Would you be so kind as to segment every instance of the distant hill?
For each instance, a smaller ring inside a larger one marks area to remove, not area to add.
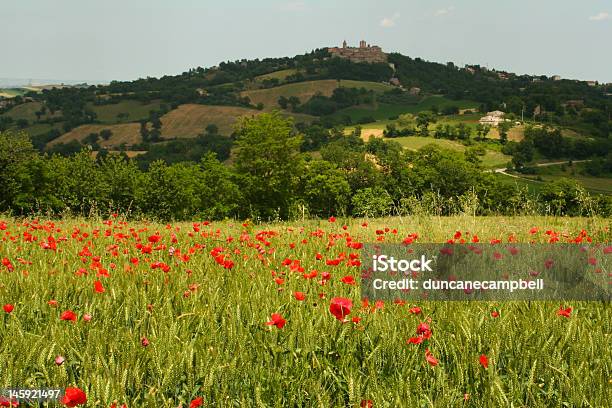
[[[612,127],[610,120],[612,86],[541,76],[519,75],[476,65],[459,67],[450,62],[443,64],[394,53],[387,54],[388,62],[360,63],[332,57],[325,47],[305,54],[291,57],[231,61],[207,68],[198,67],[176,75],[86,86],[71,84],[54,88],[23,89],[19,92],[0,94],[0,129],[21,129],[30,134],[35,145],[41,149],[57,148],[63,143],[72,143],[72,150],[85,143],[92,143],[95,148],[148,150],[151,145],[178,138],[195,138],[212,125],[224,136],[231,136],[235,122],[242,116],[279,109],[302,127],[317,124],[325,128],[360,124],[369,129],[380,129],[404,114],[417,114],[422,111],[431,111],[438,115],[449,115],[465,111],[484,112],[498,109],[516,119],[551,124],[585,137],[608,138]],[[463,122],[473,130],[474,118],[454,116],[450,123]],[[105,128],[113,134],[106,139],[96,138]],[[511,134],[513,140],[520,140],[522,134],[514,130]]]

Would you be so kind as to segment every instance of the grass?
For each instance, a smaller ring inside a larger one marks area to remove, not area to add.
[[[27,387],[76,386],[88,393],[88,407],[108,407],[114,400],[132,407],[185,407],[194,397],[202,396],[206,406],[246,406],[355,407],[370,399],[375,407],[530,406],[608,406],[612,356],[609,352],[612,312],[608,304],[593,302],[563,302],[562,306],[574,308],[570,318],[558,316],[559,302],[418,302],[422,314],[410,314],[408,305],[361,306],[359,287],[347,285],[339,280],[347,274],[359,278],[358,269],[344,264],[329,266],[314,257],[321,252],[324,260],[359,251],[346,248],[345,237],[358,242],[375,242],[386,226],[399,232],[382,234],[386,242],[398,242],[411,233],[419,233],[419,242],[444,242],[460,230],[466,236],[478,235],[482,241],[514,235],[519,242],[546,242],[548,228],[571,238],[584,228],[596,243],[610,240],[609,220],[536,217],[415,217],[372,219],[365,228],[362,220],[310,221],[253,225],[229,221],[205,225],[186,223],[125,222],[121,220],[79,219],[33,222],[5,219],[0,254],[15,266],[12,272],[1,265],[0,304],[14,304],[11,314],[1,312],[0,349],[0,388],[22,386]],[[440,363],[434,367],[426,363],[424,345],[405,344],[420,322],[428,322],[434,332],[427,347]],[[360,323],[341,323],[329,313],[330,298],[343,295],[354,302],[349,318],[359,316]],[[230,271],[221,267],[210,253],[214,247],[224,247],[223,254],[236,263]],[[316,279],[304,279],[299,271],[281,263],[286,258],[299,261],[305,272],[320,271]],[[272,313],[279,313],[287,320],[283,329],[265,325]],[[69,309],[79,316],[76,322],[59,320],[60,313]],[[49,236],[56,237],[57,250],[42,249]],[[489,356],[488,370],[478,364],[481,353]],[[101,280],[106,292],[94,293],[94,280]],[[322,270],[332,274],[325,286],[319,283]],[[306,293],[303,303],[292,297],[295,290]],[[170,270],[152,269],[155,262],[165,262]],[[58,354],[66,359],[61,366],[53,362]],[[159,235],[160,241],[150,244],[149,237]],[[501,314],[497,319],[490,316],[493,309]],[[91,322],[83,321],[84,314],[91,314]],[[538,234],[528,233],[536,225]],[[56,308],[47,302],[57,300]]]
[[[409,136],[407,137],[391,138],[386,140],[395,141],[402,145],[404,148],[412,150],[417,150],[429,144],[434,144],[443,148],[451,150],[463,152],[468,148],[459,142],[445,139],[436,139],[432,137]],[[484,156],[481,156],[482,164],[485,168],[494,168],[503,167],[511,160],[511,156],[505,155],[499,151],[494,150],[487,148]]]
[[[152,110],[159,110],[161,102],[157,100],[147,104],[133,100],[125,100],[118,103],[107,105],[95,105],[90,103],[86,104],[88,108],[95,112],[99,121],[105,124],[111,124],[123,122],[135,122],[140,120],[149,118],[149,112]],[[117,115],[121,113],[127,113],[129,116],[125,119],[119,121]]]
[[[43,103],[37,102],[28,102],[17,105],[0,116],[5,116],[12,117],[14,121],[21,119],[25,119],[32,123],[36,121],[37,117],[35,113],[41,109]],[[52,116],[47,110],[47,114],[41,115],[41,119],[46,119],[48,118],[61,116],[61,112],[56,112]]]
[[[522,176],[526,179],[532,180],[536,183],[542,183],[553,182],[563,178],[573,179],[589,191],[596,193],[612,194],[612,174],[607,174],[597,177],[591,176],[585,172],[586,163],[575,163],[571,166],[569,165],[553,165],[549,166],[535,167],[536,175],[528,175]]]
[[[64,133],[63,122],[51,124],[41,123],[37,123],[27,127],[23,130],[31,136],[37,136],[48,132],[53,129],[56,129]]]
[[[24,88],[0,88],[0,96],[7,98],[12,98],[16,96],[20,96],[25,94],[30,91],[30,89]]]
[[[256,81],[262,81],[266,79],[277,79],[281,81],[286,79],[287,77],[296,73],[297,73],[297,70],[293,68],[289,69],[287,69],[281,70],[266,74],[255,77]]]

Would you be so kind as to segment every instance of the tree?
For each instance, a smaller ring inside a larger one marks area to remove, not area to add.
[[[436,117],[432,112],[424,111],[418,113],[416,120],[417,128],[419,129],[419,133],[423,136],[429,136],[429,130],[428,130],[430,123],[436,123]]]
[[[213,124],[208,124],[205,129],[205,133],[208,135],[214,135],[218,134],[219,130],[217,125]]]
[[[241,179],[241,184],[247,200],[251,203],[254,214],[269,217],[277,215],[284,218],[288,215],[289,207],[295,196],[295,192],[303,160],[299,150],[303,138],[294,132],[292,118],[283,118],[278,111],[271,113],[264,113],[255,117],[242,119],[236,128],[237,140],[237,150],[235,168]]]
[[[288,98],[288,104],[291,105],[291,110],[294,111],[295,111],[300,104],[301,102],[299,98],[295,96],[292,96]]]
[[[331,215],[345,214],[351,192],[350,187],[342,171],[336,168],[332,163],[322,160],[314,160],[308,163],[303,182],[303,195],[308,206],[310,214],[323,217]]]
[[[149,141],[155,143],[160,141],[161,139],[161,132],[159,129],[155,128],[153,128],[149,133]]]
[[[38,155],[26,134],[22,132],[15,133],[8,131],[6,132],[0,132],[0,211],[6,211],[16,207],[20,203],[28,200],[33,201],[33,197],[29,197],[27,185],[30,184],[30,164],[38,160]]]
[[[476,132],[480,141],[484,140],[488,134],[491,128],[489,125],[479,123],[476,127]]]
[[[149,141],[149,131],[147,125],[147,121],[145,120],[141,120],[140,123],[140,132],[142,139],[143,142],[146,143]]]
[[[92,145],[97,144],[97,143],[99,139],[99,134],[97,133],[91,133],[83,139],[84,144],[88,144]]]
[[[201,175],[198,180],[201,186],[198,190],[199,197],[201,205],[200,214],[203,218],[220,219],[232,216],[244,216],[244,214],[238,214],[240,208],[242,208],[243,196],[241,191],[235,180],[235,176],[228,167],[224,166],[216,157],[215,153],[209,152],[202,157],[200,164]]]
[[[287,109],[288,105],[288,99],[284,96],[280,96],[277,101],[279,106],[283,109]]]
[[[512,127],[512,122],[508,121],[502,121],[498,126],[498,130],[500,138],[500,143],[502,144],[506,144],[508,140],[508,133],[509,131]]]
[[[522,167],[533,160],[534,151],[534,147],[532,141],[525,139],[516,145],[513,155],[512,162],[517,169]]]
[[[471,128],[468,126],[463,122],[462,122],[457,125],[456,130],[457,134],[457,138],[461,140],[469,140],[471,135]],[[488,132],[488,128],[486,131]]]
[[[109,140],[112,135],[112,131],[108,129],[104,129],[100,132],[100,137],[101,135],[102,139],[106,141]]]
[[[353,214],[357,216],[366,217],[379,217],[389,215],[393,206],[393,202],[392,198],[387,191],[380,187],[374,188],[366,188],[358,191],[352,199],[353,209]]]

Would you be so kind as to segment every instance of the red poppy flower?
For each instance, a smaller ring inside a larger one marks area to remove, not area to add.
[[[16,400],[10,400],[3,396],[0,396],[0,407],[17,407],[19,406],[19,402]]]
[[[14,310],[14,306],[11,304],[6,304],[3,306],[3,310],[8,314],[9,314]]]
[[[74,312],[70,310],[67,310],[63,312],[60,317],[61,320],[69,321],[73,321],[73,322],[77,320],[77,316]]]
[[[266,321],[266,325],[273,325],[280,329],[282,329],[286,323],[286,322],[285,318],[284,320],[281,315],[277,313],[273,313],[271,316],[271,320],[267,322]]]
[[[407,343],[410,344],[419,344],[423,343],[424,339],[423,336],[418,336],[416,337],[412,337],[407,340]]]
[[[295,300],[301,301],[305,300],[306,295],[302,292],[297,291],[293,293]]]
[[[193,400],[192,400],[189,406],[189,408],[197,408],[202,406],[203,404],[203,398],[201,397],[199,397]]]
[[[350,313],[352,306],[352,301],[346,298],[338,297],[332,299],[329,309],[330,311],[338,320],[343,321],[346,316]]]
[[[349,275],[345,276],[340,280],[344,283],[348,285],[355,285],[356,283],[356,282],[353,276]]]
[[[420,307],[419,307],[416,306],[409,309],[409,313],[414,314],[420,314],[422,311]]]
[[[94,283],[94,289],[96,293],[104,293],[105,291],[105,289],[102,284],[99,280],[96,280]]]
[[[77,388],[73,388],[69,387],[70,388],[66,388],[64,396],[61,401],[61,403],[69,407],[74,407],[80,405],[86,404],[87,400],[86,394],[81,389]]]
[[[439,362],[438,361],[431,353],[427,348],[425,355],[426,359],[426,361],[432,366],[437,366]]]
[[[494,311],[491,312],[491,316],[494,318],[498,318],[500,315],[500,313],[499,312],[494,310]]]
[[[562,316],[568,318],[571,316],[572,308],[570,307],[564,309],[561,305],[560,308],[557,312],[557,315]]]
[[[371,400],[362,400],[360,404],[360,408],[373,408],[373,401]]]
[[[417,331],[416,329],[417,334],[421,335],[426,333],[431,332],[430,327],[427,323],[420,323],[417,327]]]
[[[488,368],[489,361],[488,360],[487,356],[484,354],[482,354],[479,358],[479,362],[485,369]]]
[[[150,343],[150,342],[146,337],[142,337],[141,340],[141,344],[143,347],[147,347]]]

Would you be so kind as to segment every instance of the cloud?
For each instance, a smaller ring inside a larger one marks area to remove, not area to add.
[[[447,15],[449,14],[455,9],[454,6],[449,6],[435,11],[434,16],[438,17],[441,16]]]
[[[601,12],[593,16],[590,16],[589,19],[591,21],[601,21],[610,19],[610,15],[606,12]]]
[[[289,2],[283,3],[280,8],[284,11],[295,12],[301,12],[306,10],[306,4],[302,1],[292,1],[294,2]]]
[[[400,14],[396,12],[393,16],[383,18],[380,22],[380,26],[385,28],[389,28],[394,26],[396,25],[396,21],[400,18]]]

